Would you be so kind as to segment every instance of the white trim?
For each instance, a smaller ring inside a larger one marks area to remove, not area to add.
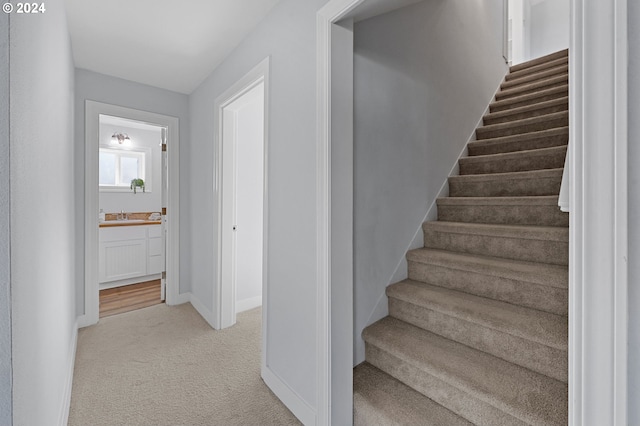
[[[177,295],[174,301],[173,305],[178,305],[186,303],[191,302],[191,298],[192,292],[187,292],[189,293],[181,293]]]
[[[306,426],[310,426],[315,425],[315,412],[311,406],[294,390],[287,385],[275,372],[268,368],[263,368],[261,372],[261,376],[265,383],[292,413]]]
[[[61,426],[67,426],[69,418],[74,370],[77,346],[78,332],[78,322],[76,321],[73,326],[72,337],[70,344],[67,362],[67,372],[62,395],[62,403],[60,417],[58,423]]]
[[[85,104],[85,226],[85,239],[84,314],[78,317],[78,322],[81,327],[96,324],[99,318],[98,261],[98,222],[99,196],[98,186],[99,114],[105,114],[162,126],[168,128],[168,140],[167,149],[170,173],[168,181],[167,202],[167,236],[169,249],[166,254],[167,289],[166,302],[169,306],[177,303],[179,292],[179,178],[179,119],[174,117],[87,100]]]
[[[627,0],[604,2],[597,0],[572,0],[570,56],[570,114],[571,128],[569,150],[570,249],[569,268],[569,422],[570,426],[607,424],[618,426],[627,425],[627,292],[628,288],[627,265],[627,45]]]
[[[318,365],[316,373],[317,383],[317,400],[316,404],[317,416],[316,425],[328,425],[331,421],[331,275],[331,25],[339,20],[365,1],[363,0],[331,0],[317,13],[316,24],[316,43],[317,83],[316,87],[317,105],[316,129],[317,151],[316,203],[317,219],[316,227],[317,249],[317,307],[316,328]]]
[[[212,323],[213,321],[214,315],[213,311],[209,310],[200,300],[193,295],[193,293],[189,293],[189,301],[196,311],[213,327]]]
[[[223,163],[222,154],[223,128],[222,124],[224,108],[257,86],[262,83],[264,88],[264,131],[263,142],[264,146],[263,195],[263,282],[262,291],[264,296],[267,292],[267,277],[266,270],[268,239],[267,233],[268,223],[266,219],[268,204],[267,170],[268,166],[268,120],[269,100],[268,96],[270,57],[266,57],[239,80],[217,97],[214,102],[214,159],[215,169],[213,187],[214,191],[213,195],[217,205],[217,257],[214,261],[217,266],[217,272],[215,276],[212,306],[214,307],[213,327],[217,329],[225,328],[234,324],[236,319],[235,294],[234,282],[229,282],[228,288],[222,278],[223,268],[223,206]],[[266,332],[266,299],[263,308],[263,354],[265,351],[267,337]],[[212,241],[216,241],[215,234]]]
[[[256,308],[262,305],[262,296],[257,296],[250,298],[236,301],[236,313],[239,313]]]

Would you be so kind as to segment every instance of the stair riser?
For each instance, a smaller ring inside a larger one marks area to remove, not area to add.
[[[539,149],[567,145],[569,137],[568,133],[564,133],[551,136],[545,136],[537,138],[531,138],[494,143],[484,145],[482,144],[470,144],[468,148],[470,156],[487,155],[511,152]]]
[[[565,51],[560,51],[522,63],[514,65],[510,67],[510,72],[512,73],[539,67],[547,65],[557,60],[568,60],[568,50],[563,50]]]
[[[505,90],[510,89],[521,86],[525,84],[530,84],[544,79],[556,77],[562,75],[568,75],[568,66],[569,65],[565,64],[560,66],[552,67],[525,75],[524,75],[519,78],[506,80],[501,85],[501,90]]]
[[[490,105],[490,112],[493,113],[520,107],[532,105],[538,103],[552,100],[568,96],[568,91],[567,86],[560,86],[546,93],[540,93],[539,96],[533,95],[524,99],[520,100],[512,98],[510,99],[501,99],[501,103],[494,103]]]
[[[455,177],[449,178],[449,188],[451,197],[491,197],[514,196],[531,196],[558,195],[560,188],[562,175],[548,177],[534,177],[527,179],[516,179],[505,177],[501,177],[488,181],[479,181],[472,178],[468,179],[462,179]]]
[[[506,81],[519,79],[524,77],[528,75],[539,73],[559,66],[568,66],[568,57],[565,56],[539,65],[526,68],[519,71],[511,71],[505,76]]]
[[[479,140],[502,137],[550,129],[560,127],[564,127],[568,126],[568,115],[533,123],[507,127],[502,129],[492,129],[488,127],[481,127],[476,130],[476,139]],[[537,118],[541,120],[543,118]]]
[[[566,78],[558,79],[551,79],[546,82],[533,83],[535,87],[528,88],[524,86],[507,91],[503,91],[496,94],[496,100],[500,101],[510,99],[516,97],[534,93],[545,90],[561,87],[567,85],[568,81]]]
[[[491,118],[491,117],[483,119],[483,124],[486,126],[496,124],[504,123],[512,121],[536,117],[543,115],[564,111],[568,111],[568,102],[565,103],[523,112],[502,117]]]
[[[568,227],[569,223],[568,213],[561,212],[558,206],[550,205],[535,206],[529,205],[478,205],[474,206],[458,205],[438,205],[438,220],[450,222],[483,223],[513,225],[552,226]]]
[[[541,152],[519,155],[501,156],[497,158],[487,158],[480,162],[473,157],[465,159],[461,159],[459,163],[460,167],[460,175],[483,174],[488,174],[529,171],[538,170],[563,168],[566,156],[566,149],[558,149]]]
[[[389,298],[389,315],[423,329],[468,346],[496,356],[505,360],[567,383],[567,352],[502,332],[479,324],[464,320],[394,298]]]
[[[487,275],[477,272],[451,268],[439,265],[408,261],[408,275],[410,279],[497,300],[506,302],[516,305],[539,310],[559,315],[567,315],[568,309],[568,289],[544,286],[521,279],[522,280],[491,275]]]
[[[432,227],[425,227],[424,232],[424,246],[430,248],[509,259],[560,265],[568,265],[568,243],[559,241],[524,239],[512,237],[505,237],[490,235],[484,235],[443,232]]]
[[[526,426],[526,423],[453,385],[406,362],[371,344],[367,343],[365,347],[367,361],[371,364],[455,413],[477,425],[496,426]]]

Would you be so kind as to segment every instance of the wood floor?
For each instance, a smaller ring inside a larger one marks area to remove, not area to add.
[[[157,280],[151,281],[119,287],[100,291],[100,318],[131,311],[162,303],[161,298],[161,280]]]

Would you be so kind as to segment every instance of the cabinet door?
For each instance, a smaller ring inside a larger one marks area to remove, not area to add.
[[[162,238],[161,237],[157,238],[149,238],[148,255],[148,274],[154,274],[161,273],[164,269],[164,260],[162,242]]]
[[[136,240],[101,242],[100,247],[100,257],[99,280],[101,283],[137,277],[146,275],[147,263],[147,239],[138,239]]]

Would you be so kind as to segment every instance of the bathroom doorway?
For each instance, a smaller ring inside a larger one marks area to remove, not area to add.
[[[166,152],[165,148],[167,128],[159,125],[109,115],[99,114],[99,178],[98,182],[99,200],[99,312],[100,318],[160,304],[165,300],[165,249],[166,239],[164,221],[161,213],[166,191]]]
[[[134,299],[132,304],[140,307],[165,300],[167,304],[179,304],[178,271],[179,212],[178,187],[178,122],[177,118],[87,100],[85,119],[85,259],[84,314],[78,319],[81,327],[97,323],[100,316],[100,292],[117,305],[122,305],[121,299]],[[112,314],[123,310],[112,305]]]

